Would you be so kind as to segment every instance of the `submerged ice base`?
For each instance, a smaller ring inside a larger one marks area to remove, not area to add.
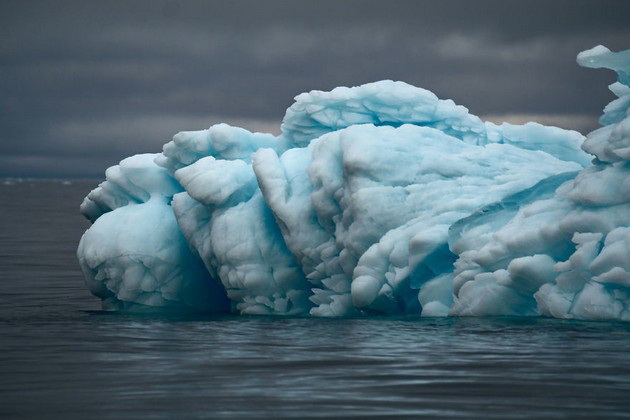
[[[314,91],[299,95],[284,117],[279,137],[219,124],[206,130],[178,133],[160,154],[134,156],[107,170],[106,180],[88,195],[81,206],[82,213],[94,223],[79,243],[78,256],[90,290],[110,309],[133,310],[160,308],[226,313],[332,316],[352,316],[364,314],[481,315],[516,315],[590,319],[630,319],[630,121],[629,52],[613,53],[601,46],[580,54],[578,61],[584,66],[612,68],[620,80],[610,88],[619,98],[607,106],[600,122],[605,126],[585,137],[574,131],[532,123],[521,125],[484,123],[465,108],[402,82],[382,81],[351,88],[340,87],[328,92]]]

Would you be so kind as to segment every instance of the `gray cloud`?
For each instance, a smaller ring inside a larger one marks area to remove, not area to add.
[[[248,1],[88,1],[30,2],[4,0],[0,6],[0,175],[100,176],[105,168],[131,153],[157,150],[178,130],[204,128],[223,119],[235,125],[275,130],[294,96],[303,91],[364,83],[385,78],[408,81],[468,107],[474,114],[494,116],[533,116],[588,131],[611,96],[604,86],[612,81],[612,74],[578,68],[574,55],[601,42],[613,49],[626,49],[630,34],[630,3],[616,0],[589,1],[573,0],[515,2],[498,0],[474,1],[302,1],[296,0]]]

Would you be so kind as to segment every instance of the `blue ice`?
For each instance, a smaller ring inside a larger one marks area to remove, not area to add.
[[[601,127],[584,138],[579,132],[529,123],[522,125],[486,123],[462,106],[405,83],[386,80],[355,87],[338,87],[329,92],[314,91],[298,95],[284,116],[279,137],[218,123],[206,130],[178,133],[157,155],[135,155],[106,170],[106,180],[86,197],[80,211],[94,223],[79,243],[78,256],[88,286],[108,310],[199,310],[209,312],[337,317],[373,314],[416,314],[424,316],[513,315],[590,319],[630,319],[630,120],[629,51],[614,53],[600,46],[578,55],[580,65],[614,69],[620,77],[610,88],[618,98],[605,108]]]

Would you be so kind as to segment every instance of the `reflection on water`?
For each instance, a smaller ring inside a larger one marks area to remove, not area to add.
[[[0,417],[61,417],[148,418],[249,416],[332,417],[339,415],[509,417],[593,416],[606,417],[624,416],[630,406],[630,325],[622,323],[572,322],[542,319],[436,319],[388,318],[343,320],[249,317],[131,316],[100,312],[98,303],[85,289],[74,256],[76,242],[87,225],[76,212],[77,203],[93,183],[36,183],[27,189],[1,184],[0,191],[7,201],[0,210]]]

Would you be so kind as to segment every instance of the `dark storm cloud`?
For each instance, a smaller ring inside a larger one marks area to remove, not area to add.
[[[611,96],[604,87],[613,77],[605,72],[581,69],[574,63],[577,52],[601,43],[615,50],[630,48],[630,2],[624,1],[296,1],[242,1],[208,2],[170,1],[46,2],[2,1],[0,11],[0,175],[101,175],[105,167],[132,153],[157,151],[176,131],[203,128],[223,120],[252,129],[275,130],[295,94],[312,89],[330,89],[338,85],[355,85],[385,78],[403,80],[465,105],[475,114],[515,121],[537,117],[578,129],[591,129],[598,114]]]

